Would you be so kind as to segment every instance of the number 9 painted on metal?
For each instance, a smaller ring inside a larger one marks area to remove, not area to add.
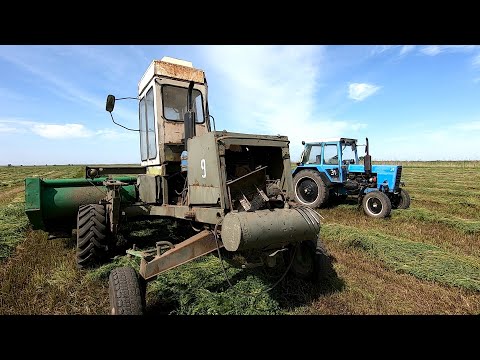
[[[206,178],[206,168],[205,159],[201,159],[201,169],[203,170],[202,177],[202,178]]]

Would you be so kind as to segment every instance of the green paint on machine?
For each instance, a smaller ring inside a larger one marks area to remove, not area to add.
[[[56,227],[64,227],[76,219],[78,207],[83,204],[92,204],[97,203],[104,198],[107,190],[103,183],[106,178],[99,178],[91,180],[78,178],[79,179],[53,179],[25,178],[25,210],[34,230],[39,230],[54,231]],[[137,198],[135,185],[136,181],[136,177],[118,177],[115,179],[128,184],[122,187],[120,191],[122,204],[126,204],[135,202]],[[62,218],[68,223],[61,223]]]

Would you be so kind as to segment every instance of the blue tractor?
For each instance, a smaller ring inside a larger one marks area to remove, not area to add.
[[[297,167],[292,171],[296,202],[312,208],[324,207],[333,197],[345,199],[349,196],[355,196],[367,215],[376,218],[383,218],[389,216],[392,209],[407,209],[410,205],[410,197],[407,191],[403,188],[404,184],[401,180],[402,166],[392,165],[372,165],[369,153],[368,137],[365,145],[357,145],[357,139],[343,138],[334,138],[311,143],[301,142],[305,147]],[[358,146],[365,146],[365,155],[361,165],[357,151]]]

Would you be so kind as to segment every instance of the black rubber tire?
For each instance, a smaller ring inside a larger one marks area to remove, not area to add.
[[[77,217],[77,249],[76,254],[77,266],[79,269],[90,267],[101,262],[107,256],[109,248],[108,245],[109,240],[108,235],[107,221],[104,206],[97,204],[89,204],[87,205],[80,205]]]
[[[294,247],[290,249],[286,253],[286,265],[288,266],[291,260],[291,256],[295,253],[295,257],[289,271],[298,278],[315,282],[319,282],[328,277],[331,266],[331,262],[323,243],[320,239],[315,240],[308,240],[301,242],[295,252]]]
[[[109,276],[109,288],[110,310],[111,315],[143,315],[145,312],[146,299],[145,295],[146,291],[146,284],[144,280],[140,278],[134,268],[130,267],[120,267],[112,270]]]
[[[293,183],[295,196],[295,201],[298,203],[311,208],[318,208],[324,206],[328,202],[329,198],[330,192],[319,173],[314,170],[302,170],[295,175],[293,179]],[[314,199],[306,199],[299,191],[300,188],[305,181],[308,181],[308,189],[313,195]]]
[[[411,200],[410,197],[409,193],[404,189],[400,189],[400,192],[394,202],[392,202],[392,207],[395,209],[406,209],[410,207]]]
[[[369,216],[375,218],[383,218],[388,217],[391,213],[392,205],[390,200],[387,195],[380,191],[373,191],[368,193],[363,197],[362,202],[363,211]]]

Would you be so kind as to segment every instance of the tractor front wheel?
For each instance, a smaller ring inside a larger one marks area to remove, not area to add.
[[[293,179],[295,194],[295,200],[296,202],[311,208],[317,208],[326,204],[329,197],[329,190],[318,172],[313,170],[302,170],[295,175]]]
[[[90,204],[86,205],[80,205],[77,218],[77,249],[76,253],[77,265],[80,269],[94,265],[104,259],[108,252],[108,237],[107,220],[104,206],[97,204]]]
[[[375,218],[384,218],[389,216],[391,212],[392,206],[391,202],[387,195],[380,191],[373,191],[368,193],[363,197],[362,202],[362,206],[365,213],[369,216]]]
[[[143,315],[145,311],[146,299],[145,295],[146,291],[146,282],[138,276],[136,271],[131,267],[120,267],[112,270],[109,276],[109,288],[110,310],[111,315]]]
[[[400,192],[392,202],[392,208],[397,209],[406,209],[410,207],[411,200],[409,194],[405,189],[401,189]]]

